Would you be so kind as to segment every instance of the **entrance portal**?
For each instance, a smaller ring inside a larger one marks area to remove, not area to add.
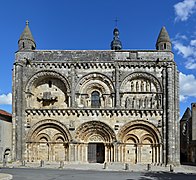
[[[88,162],[91,163],[103,163],[105,160],[105,147],[103,143],[89,143],[88,146]]]

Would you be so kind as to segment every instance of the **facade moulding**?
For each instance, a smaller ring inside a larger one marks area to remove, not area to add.
[[[50,116],[48,117],[55,116],[78,116],[76,117],[83,116],[107,116],[111,117],[116,116],[141,116],[139,117],[148,116],[161,116],[163,112],[161,109],[154,110],[147,109],[149,110],[145,110],[127,109],[86,109],[82,108],[84,109],[26,109],[25,111],[27,116],[37,116],[35,115],[42,116]]]
[[[101,62],[92,61],[92,62],[83,61],[79,62],[69,61],[65,62],[59,61],[50,62],[46,61],[47,62],[41,61],[35,61],[33,60],[28,64],[30,68],[31,67],[43,69],[60,68],[70,69],[72,65],[73,65],[75,69],[84,69],[95,68],[110,69],[115,68],[114,61]],[[167,66],[169,62],[172,63],[172,64],[176,62],[170,60],[164,59],[166,60],[161,60],[158,58],[155,60],[144,60],[140,61],[136,60],[127,60],[115,61],[118,64],[119,68],[124,68],[146,67],[150,68],[155,67],[161,68],[162,67],[167,67]],[[23,64],[24,66],[24,63]]]

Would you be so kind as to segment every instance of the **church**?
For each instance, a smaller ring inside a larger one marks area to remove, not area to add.
[[[18,44],[18,50],[15,54],[15,60],[13,70],[13,150],[12,155],[14,161],[38,162],[42,160],[52,162],[65,161],[63,162],[95,163],[114,162],[136,164],[179,164],[180,160],[179,139],[179,77],[177,68],[172,51],[172,45],[168,34],[165,27],[162,28],[157,39],[155,50],[123,50],[118,28],[114,28],[113,33],[113,39],[110,45],[111,50],[37,50],[35,41],[30,30],[28,22],[19,39]]]

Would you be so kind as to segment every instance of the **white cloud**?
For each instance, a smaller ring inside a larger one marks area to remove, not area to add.
[[[186,59],[185,66],[188,69],[196,69],[196,39],[193,39],[188,42],[187,43],[188,39],[185,40],[183,37],[183,35],[176,35],[175,39],[173,40],[174,50],[176,50],[178,54],[182,55],[184,59],[185,58]]]
[[[178,3],[174,5],[175,12],[176,16],[175,20],[177,21],[182,20],[180,21],[185,21],[195,12],[196,8],[196,0],[185,0],[183,1]]]
[[[180,95],[180,102],[184,102],[189,98],[187,96]]]
[[[191,46],[195,46],[196,48],[196,39],[192,40],[191,39],[190,44]]]
[[[4,94],[0,95],[0,104],[4,104],[5,105],[6,104],[11,105],[12,103],[12,94],[10,93],[6,94],[8,95]]]
[[[175,41],[173,42],[174,46],[174,49],[178,52],[176,53],[180,54],[185,58],[186,58],[190,56],[195,54],[194,49],[193,47],[189,45],[187,46],[183,45],[181,42]]]
[[[196,60],[194,59],[189,58],[186,63],[186,66],[184,66],[188,69],[196,69]]]
[[[180,72],[179,76],[180,86],[180,100],[181,102],[186,100],[188,97],[193,96],[191,97],[196,97],[196,89],[195,91],[196,85],[196,79],[194,75],[192,74],[187,75]]]

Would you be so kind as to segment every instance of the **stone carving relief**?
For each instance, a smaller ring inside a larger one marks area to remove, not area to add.
[[[162,88],[160,82],[152,75],[148,73],[138,72],[137,73],[133,73],[126,77],[123,81],[121,85],[121,89],[124,91],[127,86],[128,82],[129,84],[129,86],[133,88],[133,91],[141,91],[142,88],[145,91],[149,92],[151,91],[162,92]],[[126,89],[130,91],[130,88]],[[155,87],[150,87],[152,85]],[[132,84],[129,83],[132,82]]]
[[[129,95],[126,97],[125,104],[125,108],[134,109],[161,109],[162,107],[162,96],[161,94],[157,95],[158,94],[141,94],[137,95],[133,94],[135,95]]]
[[[76,94],[76,98],[77,106],[80,107],[90,108],[94,106],[92,106],[93,96],[93,92],[97,92],[99,95],[100,96],[96,98],[99,98],[100,104],[99,108],[102,108],[113,107],[114,101],[114,99],[112,95],[114,92],[114,88],[112,83],[109,78],[108,78],[101,74],[97,73],[92,73],[94,74],[90,74],[82,78],[81,79],[78,84],[76,89],[77,93]]]
[[[37,97],[37,101],[40,102],[42,102],[43,106],[49,106],[51,104],[52,105],[56,102],[58,102],[58,97],[56,96],[52,96],[52,93],[50,92],[43,92],[43,96],[40,98],[41,97]]]
[[[89,142],[103,142],[102,136],[101,138],[99,135],[92,135],[91,137],[90,135]]]
[[[31,89],[32,89],[32,93],[25,93],[27,94],[26,98],[27,96],[26,102],[27,100],[27,108],[37,108],[35,109],[44,108],[65,108],[69,106],[69,97],[67,92],[67,88],[63,82],[59,79],[50,77],[46,77],[44,78],[40,78],[40,80],[35,83]]]
[[[121,106],[124,106],[125,108],[132,109],[161,109],[162,107],[162,98],[161,87],[159,86],[159,82],[156,82],[157,80],[150,76],[149,77],[151,78],[149,78],[145,75],[141,73],[134,73],[136,74],[130,76],[125,79],[126,83],[126,85],[123,81],[121,88],[121,91],[123,91],[121,102]]]

